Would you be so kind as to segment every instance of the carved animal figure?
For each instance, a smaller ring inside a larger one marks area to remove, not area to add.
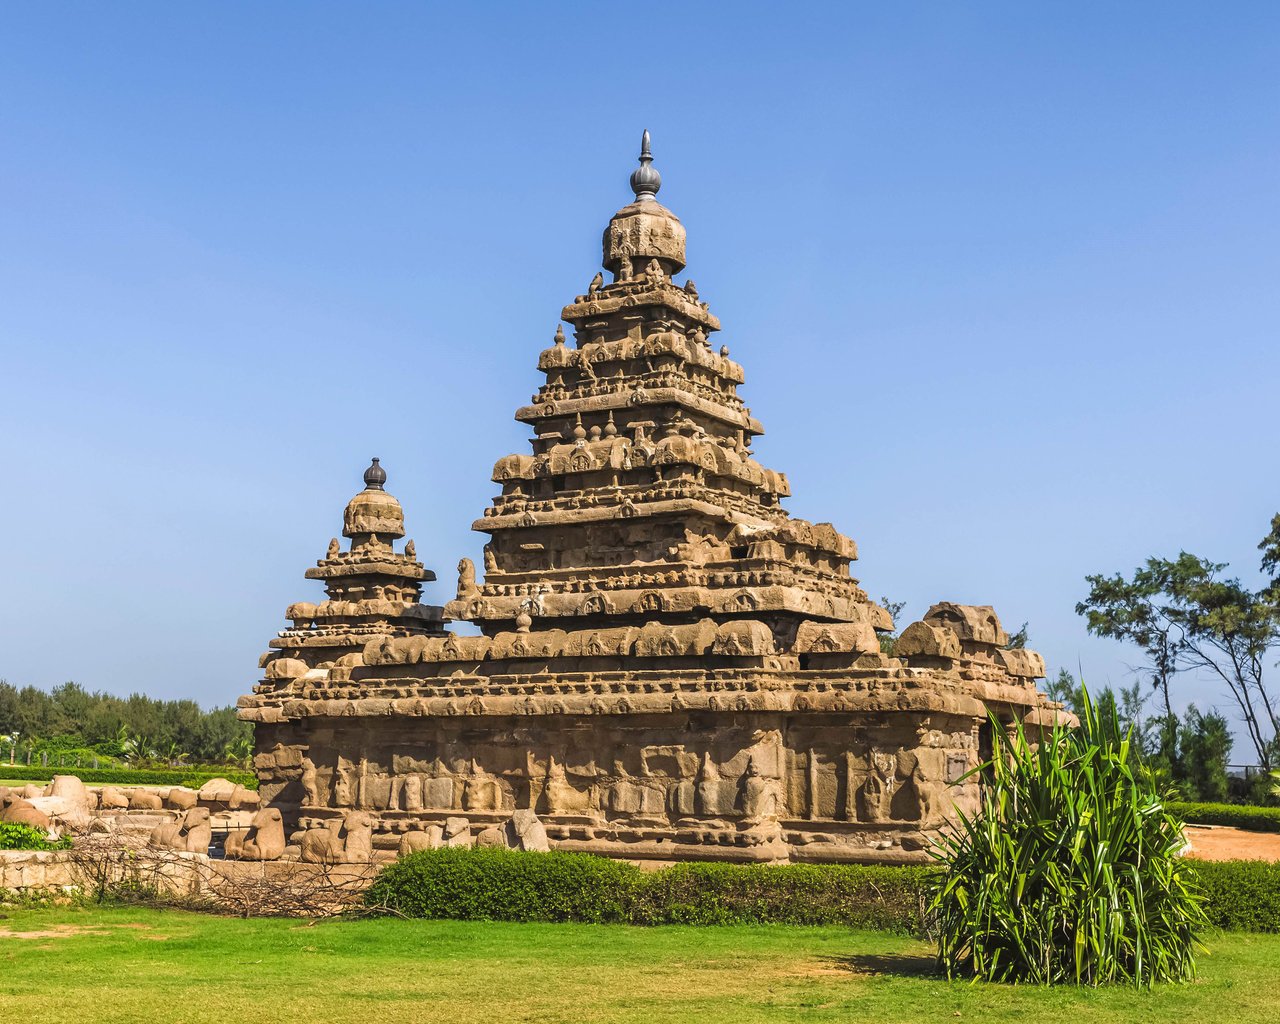
[[[321,864],[336,864],[342,860],[343,848],[339,833],[342,822],[336,818],[323,827],[309,829],[304,832],[300,840],[300,857],[303,862]]]
[[[257,812],[252,819],[250,827],[246,832],[228,833],[226,845],[226,856],[231,859],[262,861],[276,860],[283,855],[286,843],[281,814],[277,808],[267,808]]]
[[[303,833],[300,843],[301,858],[304,862],[326,864],[367,862],[372,860],[372,818],[362,811],[353,811],[340,820],[332,820],[326,827],[310,829]]]
[[[345,842],[343,848],[343,860],[350,863],[364,863],[372,860],[372,819],[367,813],[355,812],[347,815],[344,821]]]
[[[431,825],[426,830],[406,832],[402,835],[398,847],[398,855],[403,856],[407,854],[421,851],[438,849],[443,844],[443,828],[438,825]]]
[[[503,828],[504,837],[512,850],[531,850],[543,854],[552,848],[547,837],[547,831],[534,812],[526,809],[518,811],[509,818]]]
[[[163,823],[152,830],[149,840],[151,846],[163,849],[194,853],[207,854],[211,840],[211,826],[209,809],[202,807],[193,807],[182,814],[176,821]]]

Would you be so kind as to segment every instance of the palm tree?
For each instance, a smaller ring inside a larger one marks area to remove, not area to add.
[[[135,764],[156,758],[156,752],[144,737],[134,735],[125,739],[122,745],[124,758],[129,764]]]
[[[249,770],[253,755],[253,741],[251,736],[241,736],[228,743],[225,748],[223,756],[230,762],[242,769]]]
[[[190,755],[180,749],[179,744],[175,741],[171,741],[164,747],[163,756],[170,768],[175,768],[184,762],[189,759]]]

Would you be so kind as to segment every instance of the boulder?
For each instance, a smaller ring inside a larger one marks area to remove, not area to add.
[[[198,798],[201,803],[229,804],[236,789],[236,785],[223,778],[215,778],[209,780],[202,785],[198,792]]]
[[[0,802],[0,822],[15,824],[22,824],[42,830],[49,830],[51,823],[50,818],[26,799],[16,796],[10,795],[3,798]]]
[[[33,798],[30,802],[36,809],[47,815],[50,820],[78,828],[87,826],[89,819],[89,811],[85,803],[61,796],[44,796]]]
[[[99,793],[99,810],[117,810],[126,809],[129,805],[129,797],[125,791],[115,786],[104,786]]]
[[[184,811],[189,810],[197,806],[198,798],[196,791],[181,787],[173,787],[167,795],[166,802],[170,809]]]
[[[259,794],[240,785],[236,785],[228,802],[230,810],[257,810],[261,804]]]
[[[157,811],[163,809],[163,800],[159,794],[145,789],[134,789],[129,797],[128,806],[130,810],[140,810]]]
[[[87,808],[89,804],[89,792],[87,788],[79,778],[73,775],[55,775],[50,785],[47,795],[53,797],[60,797]]]

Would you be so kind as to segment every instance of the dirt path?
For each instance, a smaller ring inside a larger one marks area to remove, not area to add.
[[[1223,826],[1202,826],[1188,825],[1184,830],[1191,847],[1188,856],[1213,861],[1240,859],[1280,861],[1280,834],[1249,831]]]

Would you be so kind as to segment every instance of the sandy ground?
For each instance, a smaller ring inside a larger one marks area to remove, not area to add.
[[[1211,861],[1238,859],[1280,861],[1280,833],[1271,833],[1247,831],[1229,827],[1188,825],[1185,829],[1186,836],[1191,845],[1189,856]]]

